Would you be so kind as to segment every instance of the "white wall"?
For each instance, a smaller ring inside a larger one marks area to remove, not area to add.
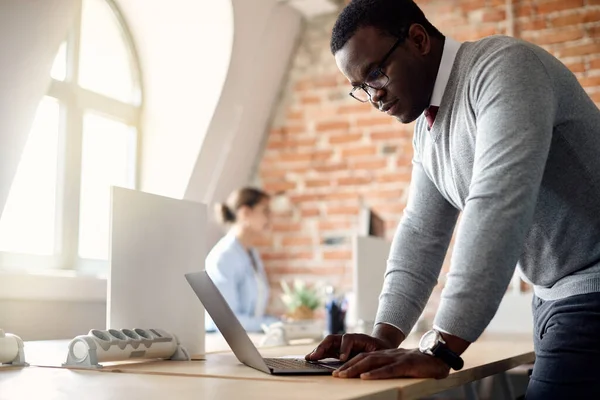
[[[140,60],[145,95],[142,122],[143,134],[141,172],[141,189],[147,192],[178,198],[182,198],[224,83],[231,56],[233,37],[233,8],[230,0],[210,1],[170,0],[167,4],[162,0],[118,0],[119,5],[133,37]]]
[[[211,205],[226,198],[230,192],[248,183],[265,134],[284,79],[302,27],[302,16],[289,6],[273,0],[250,1],[246,0],[233,0],[235,34],[230,68],[224,85],[222,94],[207,132],[185,193],[185,198]],[[222,233],[211,217],[209,226],[208,247],[212,246]]]
[[[283,80],[301,28],[301,16],[291,8],[271,0],[225,0],[206,11],[204,1],[176,0],[167,3],[157,0],[117,0],[135,40],[140,58],[144,93],[142,189],[156,194],[210,203],[213,199],[220,200],[232,190],[247,183]],[[49,83],[49,73],[56,51],[72,23],[75,0],[3,0],[0,4],[0,203],[5,202],[35,110]],[[62,276],[23,276],[4,274],[0,276],[0,327],[27,340],[70,338],[94,328],[105,326],[106,281]],[[214,228],[208,242],[215,241],[220,233]],[[216,67],[207,75],[199,73],[208,66]],[[233,17],[235,32],[227,23]]]
[[[64,40],[75,15],[76,0],[3,0],[0,4],[0,211],[3,209],[28,136],[39,101],[45,93],[50,81],[50,72],[53,61],[60,44]]]

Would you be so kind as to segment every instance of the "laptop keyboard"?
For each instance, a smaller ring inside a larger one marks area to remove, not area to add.
[[[274,370],[303,370],[310,369],[327,370],[332,371],[332,369],[319,364],[308,362],[306,360],[289,358],[265,358],[264,360],[268,367]]]

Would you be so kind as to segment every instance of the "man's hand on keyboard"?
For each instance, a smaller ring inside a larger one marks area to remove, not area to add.
[[[341,335],[329,335],[309,354],[305,358],[310,361],[316,361],[327,358],[337,358],[342,361],[346,361],[361,353],[366,353],[390,348],[390,346],[380,339],[364,334],[347,334]]]
[[[362,353],[355,357],[333,372],[333,376],[343,378],[380,379],[408,377],[415,378],[434,378],[439,379],[447,377],[450,371],[450,367],[439,358],[430,356],[422,353],[417,349],[390,349],[366,353]]]

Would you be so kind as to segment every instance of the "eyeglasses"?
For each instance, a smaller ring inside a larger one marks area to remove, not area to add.
[[[404,38],[399,38],[374,70],[369,73],[364,83],[358,86],[354,86],[352,90],[349,94],[350,96],[363,103],[371,100],[371,96],[378,90],[382,89],[389,83],[389,77],[384,73],[382,69],[390,56],[404,40]]]

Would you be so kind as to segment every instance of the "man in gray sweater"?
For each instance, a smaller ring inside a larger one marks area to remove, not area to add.
[[[459,43],[442,35],[425,17],[413,0],[353,0],[341,13],[333,29],[331,46],[337,65],[352,84],[351,97],[369,103],[404,123],[415,121],[413,169],[408,204],[393,241],[373,335],[329,336],[306,358],[312,360],[332,356],[348,362],[333,375],[371,379],[406,376],[443,378],[462,365],[461,353],[479,337],[493,317],[516,269],[534,286],[535,364],[527,394],[528,399],[600,398],[600,228],[600,112],[573,75],[559,60],[537,46],[510,37],[496,36],[473,42]],[[450,270],[432,330],[424,335],[418,350],[397,349],[419,318],[436,282],[460,212],[460,217]]]

